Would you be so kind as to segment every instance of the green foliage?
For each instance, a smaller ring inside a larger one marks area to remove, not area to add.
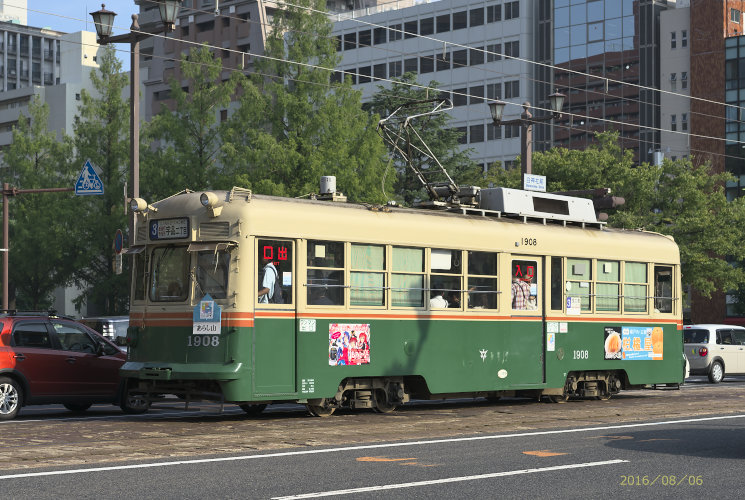
[[[741,198],[728,202],[724,194],[724,183],[730,178],[729,174],[712,174],[708,164],[694,164],[689,159],[667,160],[660,166],[647,164],[635,165],[630,151],[621,151],[616,133],[598,134],[599,144],[582,151],[557,148],[545,153],[535,153],[533,160],[533,173],[547,176],[547,188],[549,192],[607,187],[612,189],[612,195],[624,197],[626,201],[621,207],[609,210],[609,226],[630,229],[640,228],[673,236],[680,249],[684,285],[691,285],[704,296],[709,296],[713,291],[734,289],[745,283],[745,273],[742,268],[729,266],[725,257],[741,262],[745,257],[745,249],[741,244],[745,236],[745,199]],[[519,187],[519,174],[513,178],[502,184],[508,187]]]
[[[129,165],[129,102],[121,97],[129,82],[127,75],[122,73],[121,63],[116,57],[113,49],[107,48],[99,59],[99,68],[90,72],[94,90],[92,94],[85,90],[81,91],[81,101],[75,126],[75,141],[77,173],[87,159],[99,170],[99,175],[104,185],[104,195],[75,197],[78,207],[74,227],[68,237],[76,241],[79,249],[76,261],[75,283],[85,291],[76,299],[76,303],[87,302],[89,311],[110,315],[123,314],[128,311],[129,295],[129,266],[131,259],[124,258],[124,269],[121,275],[114,274],[112,264],[114,256],[112,244],[117,228],[125,232],[128,224],[125,212],[124,185],[128,177]]]
[[[336,175],[338,188],[354,201],[380,202],[384,200],[381,184],[383,174],[385,150],[374,129],[378,119],[362,110],[359,92],[352,90],[349,84],[331,85],[330,79],[338,59],[331,31],[331,23],[324,14],[292,5],[285,5],[276,11],[266,43],[266,58],[256,61],[256,72],[251,79],[242,82],[239,106],[223,131],[222,161],[224,168],[220,181],[223,188],[235,184],[249,187],[259,193],[287,196],[301,196],[317,192],[320,175]],[[302,0],[296,4],[325,10],[325,4],[319,0]]]
[[[181,80],[172,79],[170,83],[171,98],[176,102],[173,110],[164,106],[152,120],[143,135],[149,141],[156,141],[158,148],[144,151],[142,173],[142,195],[149,199],[159,199],[186,188],[203,189],[212,186],[219,176],[218,159],[223,142],[218,121],[219,112],[227,108],[235,91],[237,83],[242,75],[236,72],[226,81],[221,81],[222,63],[206,45],[195,49],[181,58]],[[187,91],[182,88],[182,81],[187,81]]]
[[[16,307],[20,309],[37,310],[49,308],[52,303],[52,293],[54,289],[69,282],[75,267],[75,257],[79,242],[69,236],[79,219],[79,213],[74,197],[69,192],[47,193],[24,193],[11,198],[9,205],[10,224],[9,231],[9,290],[15,290]],[[74,184],[75,170],[70,161],[72,154],[72,144],[66,136],[58,140],[56,132],[47,132],[49,110],[47,104],[42,104],[36,96],[29,104],[29,117],[22,115],[13,131],[13,140],[4,155],[4,161],[9,170],[9,178],[18,189],[40,189],[69,187]]]
[[[444,112],[412,119],[411,123],[416,132],[446,170],[455,183],[462,186],[467,185],[488,186],[496,179],[495,173],[499,168],[490,167],[486,172],[477,164],[470,159],[471,150],[460,150],[459,145],[460,132],[447,126],[451,117]],[[378,91],[371,100],[371,111],[386,118],[400,106],[420,101],[443,98],[440,92],[435,90],[440,83],[431,81],[426,89],[416,82],[416,74],[406,73],[389,87],[378,85]],[[420,200],[428,200],[428,195],[414,172],[389,145],[396,180],[392,194],[398,201],[409,206]],[[427,155],[413,153],[413,162],[420,171],[435,169],[440,170],[436,163]],[[413,104],[402,110],[404,117],[434,110],[434,103],[427,102],[420,104]],[[421,141],[412,135],[412,145],[424,149]],[[398,144],[406,149],[406,140]]]

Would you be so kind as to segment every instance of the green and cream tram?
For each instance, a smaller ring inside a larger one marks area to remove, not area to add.
[[[230,191],[183,192],[150,205],[139,199],[137,239],[127,251],[134,257],[128,359],[122,370],[132,392],[152,399],[172,393],[188,400],[205,399],[235,403],[251,413],[277,402],[303,402],[314,415],[328,415],[341,406],[389,411],[411,398],[434,399],[467,395],[489,397],[523,395],[561,402],[572,396],[607,398],[618,391],[656,384],[680,384],[683,378],[682,325],[679,250],[670,237],[644,231],[608,229],[591,218],[571,221],[572,198],[510,190],[488,190],[499,199],[513,194],[531,202],[534,212],[499,210],[428,210],[252,195],[248,190],[236,188]],[[276,280],[265,280],[268,261],[276,271]],[[259,295],[259,289],[281,287],[281,293]]]

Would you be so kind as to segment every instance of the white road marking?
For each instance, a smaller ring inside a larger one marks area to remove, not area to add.
[[[331,491],[310,493],[279,497],[273,497],[272,500],[282,500],[312,498],[378,491],[435,485],[440,484],[487,479],[552,471],[582,468],[623,463],[630,462],[627,460],[616,459],[605,461],[562,465],[556,466],[500,472],[469,476],[455,477],[415,482],[382,485],[341,490],[336,489]]]
[[[745,414],[695,418],[668,421],[630,424],[544,431],[537,431],[507,434],[426,440],[397,443],[385,443],[344,447],[269,453],[264,454],[172,461],[76,469],[58,470],[0,475],[0,480],[85,473],[133,469],[140,469],[172,466],[262,459],[293,456],[311,455],[327,453],[339,453],[362,450],[416,446],[449,443],[538,436],[625,429],[701,422],[745,418]]]

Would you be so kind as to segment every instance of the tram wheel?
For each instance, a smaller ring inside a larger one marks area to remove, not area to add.
[[[373,392],[374,405],[374,409],[376,412],[385,414],[393,412],[397,408],[397,404],[393,403],[389,400],[385,391],[381,389],[378,389]]]
[[[597,400],[605,401],[610,400],[612,395],[610,391],[606,389],[602,391],[601,390],[600,395],[596,396]]]
[[[257,416],[261,414],[267,406],[266,404],[250,404],[245,404],[238,405],[244,412],[250,416]]]
[[[306,407],[308,411],[312,416],[324,418],[332,415],[335,411],[335,407],[329,406],[328,401],[329,400],[323,399],[320,405],[306,404]]]
[[[569,394],[565,393],[561,395],[549,395],[547,396],[548,400],[552,403],[557,403],[561,404],[566,403],[569,399]]]

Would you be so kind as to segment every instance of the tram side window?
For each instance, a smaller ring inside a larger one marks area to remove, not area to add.
[[[497,277],[497,253],[470,251],[468,254],[468,281],[467,285],[468,295],[468,309],[497,309],[497,296],[498,292]]]
[[[538,287],[537,262],[525,260],[513,260],[511,268],[512,272],[511,299],[513,310],[534,310],[538,309]]]
[[[187,299],[189,288],[189,265],[190,255],[185,246],[169,246],[154,249],[152,255],[151,269],[150,300],[156,302],[181,302]]]
[[[673,309],[672,305],[673,295],[672,267],[666,266],[654,266],[654,300],[656,312],[665,313],[672,313]]]
[[[624,312],[647,312],[647,263],[626,262],[624,266],[625,267],[624,276],[624,287],[623,294]]]
[[[307,245],[307,302],[311,305],[344,305],[344,244],[340,242],[320,241],[310,240]]]
[[[200,299],[208,293],[213,299],[223,299],[227,297],[227,292],[229,272],[230,254],[227,249],[217,250],[197,251],[197,265],[196,270],[197,288],[196,293]]]
[[[391,294],[392,306],[397,307],[424,307],[424,249],[418,248],[392,247],[392,256]]]
[[[265,288],[269,288],[269,293],[260,295],[257,299],[259,303],[281,303],[273,301],[274,287],[276,283],[276,277],[270,276],[265,282],[264,278],[267,274],[266,269],[273,267],[281,285],[282,303],[289,304],[293,302],[292,275],[293,251],[293,242],[284,240],[270,240],[260,239],[258,243],[257,276],[258,292]]]
[[[146,262],[144,253],[136,253],[133,257],[133,262],[134,270],[133,274],[134,278],[134,300],[145,300],[146,278]]]
[[[592,305],[592,294],[591,290],[592,270],[590,259],[583,259],[569,258],[567,261],[567,270],[566,293],[567,297],[579,298],[581,307],[581,311],[591,311]]]
[[[551,310],[556,310],[561,311],[564,303],[563,298],[563,276],[562,267],[563,261],[562,257],[551,257],[551,280],[550,284],[551,288]]]
[[[431,293],[430,304],[430,309],[443,308],[445,307],[462,309],[462,252],[458,250],[436,249],[431,249],[430,260],[430,270],[431,274],[430,279],[430,289]]]
[[[612,261],[598,260],[596,271],[596,311],[619,311],[620,301],[619,290],[620,292],[620,267],[618,261]]]
[[[373,245],[351,244],[351,253],[350,292],[350,306],[385,306],[385,252],[383,246]]]

